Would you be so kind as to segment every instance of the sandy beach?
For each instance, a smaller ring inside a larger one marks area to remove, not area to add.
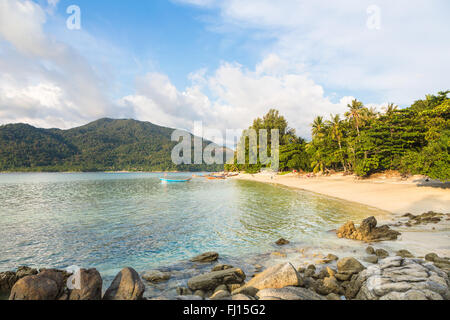
[[[241,179],[282,185],[286,186],[310,191],[350,201],[356,202],[387,211],[394,214],[403,214],[407,213],[418,214],[430,211],[445,213],[450,212],[450,193],[449,184],[440,183],[435,181],[427,181],[423,176],[414,176],[406,179],[396,176],[379,175],[369,179],[358,179],[354,176],[345,176],[342,174],[336,174],[329,176],[322,176],[309,178],[305,175],[290,174],[284,175],[254,174],[241,174],[234,179]]]

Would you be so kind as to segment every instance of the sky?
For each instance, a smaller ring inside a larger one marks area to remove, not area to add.
[[[404,108],[427,94],[449,89],[450,59],[450,2],[446,0],[413,1],[357,0],[322,0],[314,1],[292,0],[138,0],[118,1],[96,0],[0,0],[0,124],[21,122],[44,128],[72,128],[103,117],[135,119],[192,131],[195,121],[202,121],[204,129],[244,129],[272,108],[278,108],[301,137],[310,138],[310,125],[315,117],[345,112],[348,103],[355,98],[379,109],[391,101]]]

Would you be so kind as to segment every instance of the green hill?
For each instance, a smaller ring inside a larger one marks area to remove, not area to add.
[[[185,165],[175,166],[171,160],[171,150],[177,143],[171,141],[171,135],[174,129],[158,126],[151,123],[132,120],[117,120],[104,118],[83,126],[67,130],[53,129],[41,129],[25,124],[11,124],[0,126],[0,171],[118,171],[122,170],[139,171],[159,171],[168,170],[191,171],[211,171],[224,170],[222,165]],[[204,146],[212,142],[204,140]]]

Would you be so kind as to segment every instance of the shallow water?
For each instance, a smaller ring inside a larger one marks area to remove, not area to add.
[[[328,231],[350,219],[358,220],[371,215],[385,214],[384,212],[358,204],[334,199],[308,192],[247,181],[231,180],[212,181],[200,178],[185,184],[160,184],[159,173],[24,173],[20,174],[0,174],[0,271],[12,270],[22,265],[41,267],[65,268],[72,265],[97,268],[103,276],[110,278],[123,267],[130,266],[140,271],[171,265],[200,253],[211,250],[219,252],[222,256],[239,259],[275,250],[273,242],[281,237],[310,246],[319,245],[330,237]],[[190,174],[169,174],[173,177],[189,177]]]

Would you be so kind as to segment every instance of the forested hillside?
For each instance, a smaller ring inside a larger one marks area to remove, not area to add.
[[[223,166],[217,165],[187,165],[175,166],[171,160],[171,150],[177,143],[171,141],[172,129],[155,125],[151,123],[132,120],[101,119],[84,126],[67,130],[51,129],[41,129],[23,124],[12,124],[0,126],[0,171],[118,171],[122,170],[139,171],[161,171],[165,170],[196,171],[204,170],[211,171],[223,170]],[[205,145],[211,142],[205,141]]]

